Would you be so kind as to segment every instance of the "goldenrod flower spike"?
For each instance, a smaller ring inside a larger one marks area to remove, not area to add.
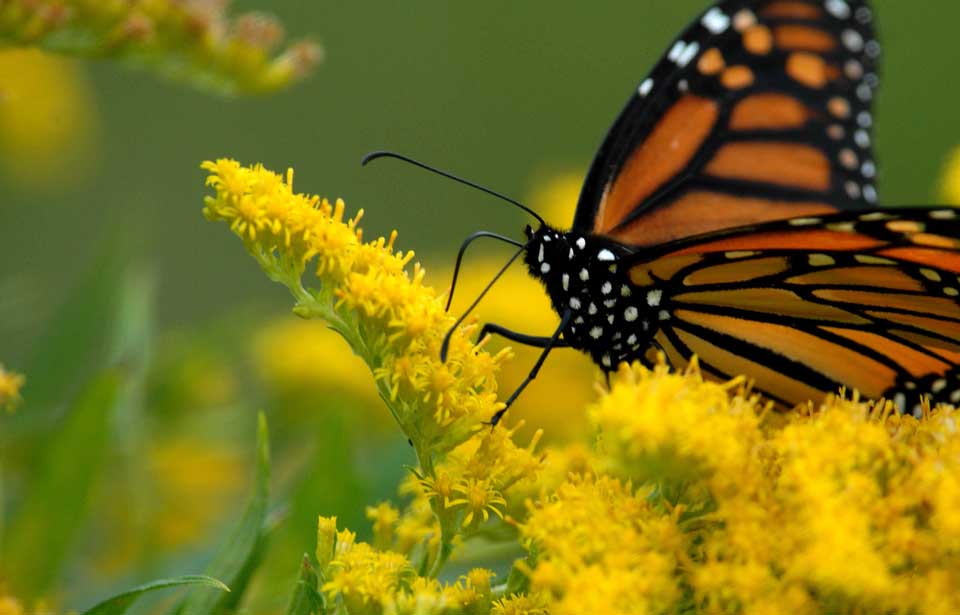
[[[18,373],[6,370],[2,364],[0,364],[0,409],[5,409],[11,412],[23,401],[20,392],[26,381],[25,377]]]
[[[483,521],[502,517],[515,483],[535,477],[542,460],[532,452],[539,435],[527,450],[518,448],[511,440],[512,431],[480,429],[502,406],[497,396],[497,371],[510,354],[507,349],[492,355],[469,339],[476,325],[463,326],[451,338],[447,362],[439,361],[441,343],[455,319],[447,314],[441,297],[425,283],[425,272],[413,259],[413,253],[395,251],[396,235],[364,242],[358,223],[363,211],[348,219],[343,200],[331,201],[293,192],[293,170],[283,177],[258,165],[246,167],[228,158],[202,164],[211,174],[206,181],[217,193],[205,199],[204,214],[208,219],[227,223],[270,278],[287,286],[297,302],[293,312],[305,318],[320,318],[343,337],[373,373],[378,392],[417,453],[421,494],[437,516],[441,538],[431,569],[435,575],[454,548],[453,539],[465,526],[475,530]],[[371,511],[378,521],[378,546],[393,540],[423,534],[421,525],[398,524],[386,508]],[[304,275],[310,264],[320,286],[306,284]]]
[[[0,41],[21,46],[38,46],[47,50],[66,54],[120,59],[148,66],[173,77],[192,81],[195,85],[227,94],[270,92],[285,87],[309,74],[322,57],[322,51],[316,43],[305,41],[295,43],[279,53],[275,51],[283,37],[283,28],[273,17],[260,13],[247,13],[231,19],[225,13],[225,2],[161,0],[134,0],[119,2],[92,0],[8,0],[0,4]]]

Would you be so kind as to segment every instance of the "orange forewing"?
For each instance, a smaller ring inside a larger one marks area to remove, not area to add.
[[[713,129],[719,112],[717,102],[691,95],[687,95],[679,99],[664,115],[646,141],[628,158],[616,180],[607,188],[600,204],[594,231],[600,234],[606,234],[619,224],[628,213],[686,166]]]
[[[641,246],[659,245],[680,238],[738,226],[782,219],[794,216],[808,216],[834,213],[836,209],[826,203],[814,202],[790,202],[735,196],[703,190],[695,190],[685,194],[672,202],[656,208],[627,226],[606,234],[611,238],[630,245]]]

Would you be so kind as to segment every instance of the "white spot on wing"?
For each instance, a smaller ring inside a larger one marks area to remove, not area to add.
[[[858,53],[863,50],[864,44],[863,38],[857,30],[847,29],[842,33],[841,37],[844,44],[849,50],[855,53]]]
[[[700,47],[698,42],[694,41],[687,46],[681,54],[677,61],[678,66],[683,67],[687,66],[694,57],[696,57]]]
[[[589,334],[593,339],[598,339],[602,336],[603,332],[603,328],[599,326],[595,326],[590,329]]]
[[[579,273],[579,277],[582,281],[586,281],[589,280],[589,273],[587,269],[583,267]]]
[[[662,290],[655,289],[649,291],[646,298],[649,306],[654,307],[659,306],[662,296]]]
[[[701,24],[713,34],[720,34],[727,30],[730,25],[731,21],[730,17],[717,7],[713,7],[702,17]]]
[[[845,0],[827,0],[825,3],[826,8],[830,14],[839,19],[848,19],[851,14],[851,9]]]
[[[562,275],[562,286],[564,291],[568,291],[569,287],[569,274],[565,273],[563,274]]]
[[[638,310],[635,306],[630,306],[625,309],[624,313],[624,317],[627,322],[632,322],[636,320],[638,316]]]
[[[638,88],[638,93],[640,97],[645,97],[652,91],[654,84],[653,78],[648,78],[642,82]],[[581,248],[584,246],[580,246]]]
[[[604,262],[614,261],[616,258],[614,254],[610,250],[606,249],[602,249],[597,255],[597,260]]]
[[[674,44],[669,51],[667,56],[670,61],[675,62],[679,59],[680,55],[682,54],[686,47],[686,43],[681,40],[677,40]]]

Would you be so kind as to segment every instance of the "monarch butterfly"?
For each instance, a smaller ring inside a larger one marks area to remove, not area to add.
[[[507,401],[507,407],[535,376],[552,348],[567,346],[586,352],[607,373],[626,361],[650,362],[659,349],[676,368],[698,355],[702,372],[720,380],[747,373],[758,390],[785,409],[848,386],[871,398],[891,398],[901,412],[918,411],[923,394],[935,402],[960,403],[960,221],[955,210],[946,208],[873,208],[878,201],[871,132],[880,48],[873,33],[873,13],[866,0],[723,0],[712,5],[683,32],[631,97],[600,147],[582,188],[571,230],[559,231],[540,221],[518,245],[531,275],[542,282],[561,321],[551,337],[527,336],[490,324],[483,331],[544,349],[531,374]]]

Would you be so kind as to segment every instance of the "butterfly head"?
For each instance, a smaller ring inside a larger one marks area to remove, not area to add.
[[[598,237],[574,231],[562,232],[544,225],[535,230],[527,229],[528,240],[525,260],[531,275],[543,283],[557,314],[572,311],[570,323],[564,333],[564,340],[574,347],[589,352],[597,363],[605,369],[614,369],[619,362],[642,358],[653,334],[656,310],[645,298],[647,294],[632,282],[622,260],[630,254],[623,247]]]

